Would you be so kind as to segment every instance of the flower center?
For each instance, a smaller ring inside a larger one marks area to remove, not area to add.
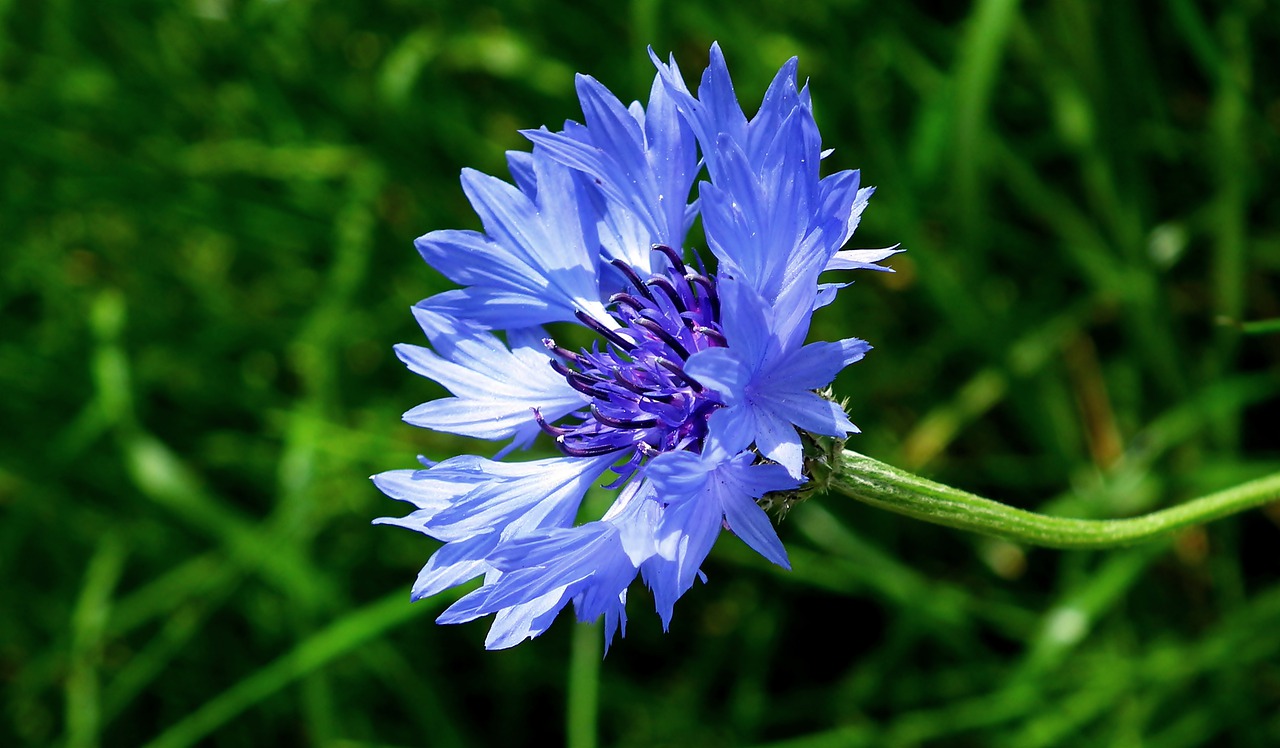
[[[544,342],[555,357],[550,364],[574,388],[593,399],[586,409],[568,416],[577,422],[553,426],[534,413],[542,429],[554,437],[558,447],[568,456],[594,456],[630,450],[627,462],[612,469],[620,474],[618,485],[630,477],[646,456],[673,450],[701,451],[710,414],[724,405],[717,395],[684,373],[683,365],[692,354],[705,348],[725,346],[714,277],[688,269],[675,250],[658,244],[653,249],[668,259],[670,268],[643,281],[631,266],[617,259],[612,264],[628,278],[630,289],[611,296],[608,312],[618,324],[614,329],[579,311],[578,319],[608,341],[603,349],[597,344],[575,353],[546,338]]]

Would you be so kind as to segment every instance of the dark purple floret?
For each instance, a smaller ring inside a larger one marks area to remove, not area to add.
[[[570,422],[552,425],[535,412],[538,422],[566,455],[587,457],[617,452],[628,460],[612,468],[619,473],[618,485],[628,479],[647,456],[673,450],[701,451],[707,430],[707,418],[724,403],[684,371],[683,364],[692,354],[710,347],[725,347],[714,278],[688,269],[676,249],[659,245],[652,248],[668,260],[669,268],[644,280],[631,266],[618,260],[613,263],[629,281],[631,287],[610,297],[609,313],[617,325],[612,328],[582,313],[577,314],[583,324],[600,334],[607,344],[573,352],[548,339],[543,341],[556,359],[550,364],[574,388],[592,398],[590,406],[567,417]]]

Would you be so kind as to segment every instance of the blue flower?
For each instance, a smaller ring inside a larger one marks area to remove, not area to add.
[[[756,114],[748,120],[738,104],[720,48],[715,46],[695,96],[686,86],[674,61],[660,62],[647,104],[626,106],[588,75],[576,79],[585,123],[525,132],[533,150],[507,154],[513,183],[465,169],[461,181],[485,231],[434,230],[415,242],[425,260],[462,288],[427,298],[413,309],[431,347],[401,345],[395,350],[410,369],[444,386],[451,394],[407,411],[405,420],[428,429],[506,443],[494,460],[468,455],[373,476],[378,489],[415,507],[406,517],[376,520],[413,529],[444,543],[420,572],[412,594],[415,600],[483,576],[483,584],[447,609],[438,622],[458,623],[493,614],[487,648],[506,648],[543,632],[570,602],[580,620],[606,619],[606,644],[626,625],[626,594],[638,575],[651,590],[665,629],[678,599],[690,589],[721,530],[728,530],[773,563],[789,568],[786,552],[759,500],[768,494],[798,489],[806,480],[801,432],[840,437],[857,430],[840,407],[817,393],[870,348],[860,339],[805,343],[812,315],[846,284],[818,280],[828,270],[872,269],[898,249],[843,250],[872,194],[853,170],[820,177],[821,147],[807,88],[798,88],[794,58],[780,69]],[[502,458],[544,433],[552,439],[561,457],[509,462]],[[602,483],[618,495],[600,519],[579,518],[587,493]],[[563,346],[544,326],[555,323],[560,340],[586,332],[596,340],[585,347]],[[700,215],[704,236],[687,245],[689,229]]]

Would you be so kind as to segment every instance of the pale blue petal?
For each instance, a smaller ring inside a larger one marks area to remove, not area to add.
[[[833,249],[837,249],[847,241],[853,233],[858,216],[854,216],[854,206],[857,200],[861,176],[859,170],[846,170],[828,176],[820,180],[821,220],[831,223],[830,229],[833,236]]]
[[[610,455],[591,458],[562,457],[519,463],[490,463],[491,468],[502,467],[507,474],[504,478],[481,484],[452,503],[433,518],[430,529],[434,537],[448,541],[464,539],[474,534],[498,529],[507,538],[549,526],[564,526],[572,523],[584,494],[616,458]]]
[[[580,74],[576,78],[576,88],[593,144],[611,155],[616,173],[607,175],[618,184],[631,186],[630,192],[638,213],[647,214],[650,207],[656,205],[656,194],[651,191],[652,178],[647,160],[644,155],[644,139],[642,127],[613,94],[592,77]]]
[[[644,476],[653,486],[656,500],[667,504],[678,503],[686,500],[702,490],[706,483],[708,468],[697,454],[684,451],[663,453],[653,458],[645,468]]]
[[[885,272],[894,272],[892,268],[881,266],[876,263],[905,250],[900,249],[898,245],[886,248],[878,249],[844,250],[836,252],[826,266],[824,270],[838,270],[867,269]]]
[[[550,368],[545,351],[540,354],[532,349],[528,334],[514,339],[522,345],[511,351],[490,332],[439,314],[434,309],[418,306],[415,315],[437,350],[407,345],[396,346],[397,355],[415,372],[436,381],[450,391],[455,397],[438,399],[416,407],[405,414],[405,420],[417,426],[483,439],[530,438],[539,431],[532,409],[537,408],[546,418],[554,420],[584,406],[584,397]]]
[[[488,329],[501,329],[516,319],[520,326],[544,324],[554,322],[573,321],[575,308],[558,303],[551,297],[484,287],[474,286],[440,293],[419,302],[419,308],[427,309],[443,315],[469,320]]]
[[[484,560],[497,543],[498,533],[490,533],[459,542],[446,544],[436,551],[419,573],[411,592],[411,599],[415,601],[428,597],[487,573],[492,567]]]
[[[721,276],[719,286],[722,310],[722,324],[730,349],[753,378],[766,366],[766,362],[776,351],[767,304],[749,283],[733,278],[728,278]]]
[[[436,399],[416,406],[403,414],[403,420],[412,425],[437,431],[486,440],[501,440],[516,437],[529,436],[538,430],[529,404],[500,399],[464,398],[453,397]]]
[[[669,626],[676,600],[692,587],[700,568],[720,532],[723,514],[717,502],[694,499],[667,508],[659,525],[658,531],[660,552],[665,553],[665,565],[658,555],[645,562],[650,568],[646,580],[653,590],[655,605],[665,629]]]
[[[508,169],[518,189],[531,199],[536,199],[537,192],[532,153],[512,150],[507,152]]]
[[[699,191],[704,229],[709,247],[721,263],[721,275],[727,271],[749,284],[764,296],[767,292],[770,280],[767,274],[769,265],[775,261],[777,247],[768,245],[765,238],[769,213],[766,196],[750,163],[738,143],[723,134],[716,142],[717,159],[723,176],[713,183],[703,182]]]
[[[481,220],[489,239],[527,270],[493,267],[493,281],[479,286],[507,294],[538,296],[539,292],[530,290],[530,285],[539,288],[547,306],[569,311],[557,318],[569,319],[575,309],[587,310],[589,305],[598,303],[595,243],[595,216],[585,214],[577,178],[572,172],[535,150],[531,160],[538,191],[534,198],[506,182],[470,169],[463,170],[463,188]],[[513,287],[513,274],[523,279]],[[543,321],[520,319],[523,324]],[[536,283],[526,279],[531,275],[539,279]],[[585,236],[592,238],[589,246]]]
[[[566,589],[555,590],[528,602],[498,612],[486,638],[485,645],[486,650],[497,650],[506,649],[538,636],[547,630],[567,601],[568,594]]]
[[[718,393],[726,404],[732,405],[740,402],[746,387],[752,380],[753,371],[733,350],[726,348],[709,348],[697,352],[690,356],[684,367],[685,373],[704,386]]]
[[[793,424],[806,431],[829,436],[841,436],[857,430],[837,403],[832,402],[811,392],[795,392],[779,393],[769,398],[768,405],[773,413],[782,414]]]
[[[735,493],[731,495],[723,495],[721,501],[729,529],[750,547],[768,560],[786,569],[790,569],[789,561],[784,547],[766,512],[757,504],[753,497],[743,494]]]
[[[695,115],[701,126],[699,136],[704,144],[714,142],[717,135],[723,133],[736,142],[745,145],[747,141],[747,120],[738,102],[721,48],[717,42],[711,46],[709,63],[703,74],[698,90],[698,104]],[[712,178],[716,181],[719,165],[716,159],[704,152]]]
[[[709,446],[718,446],[729,454],[734,454],[744,449],[754,441],[756,431],[755,408],[747,404],[739,404],[720,409],[708,419]]]
[[[679,248],[689,227],[686,209],[692,184],[697,172],[696,142],[686,121],[679,114],[675,103],[660,76],[656,76],[651,89],[645,126],[648,165],[655,181],[657,192],[657,206],[653,208],[659,231],[655,241]]]
[[[492,176],[469,168],[463,170],[462,179],[463,189],[483,223],[486,234],[527,266],[536,267],[556,256],[543,224],[531,199],[512,185]]]
[[[837,296],[837,292],[852,284],[850,283],[819,283],[817,292],[813,306],[814,310],[824,307],[834,302]]]
[[[806,345],[778,361],[760,380],[759,388],[766,392],[815,390],[825,388],[843,368],[861,359],[872,347],[864,341],[856,338],[849,338],[836,342],[818,342]]]
[[[373,483],[386,495],[394,499],[411,503],[419,509],[438,510],[454,498],[469,490],[469,486],[484,479],[484,476],[476,476],[473,481],[467,482],[455,473],[442,480],[436,480],[428,476],[427,472],[412,470],[392,470],[372,476]]]
[[[748,138],[748,150],[753,153],[762,153],[773,135],[781,129],[781,124],[799,104],[799,96],[796,86],[796,75],[798,67],[798,58],[792,57],[779,69],[764,96],[760,108],[750,122]]]
[[[756,445],[763,456],[784,466],[791,475],[798,477],[803,474],[803,448],[799,437],[793,425],[786,420],[765,409],[757,409],[755,414],[757,423],[756,438]]]

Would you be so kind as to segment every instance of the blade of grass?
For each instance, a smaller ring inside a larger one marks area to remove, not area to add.
[[[1244,334],[1249,335],[1280,334],[1280,318],[1263,320],[1242,323],[1241,327]]]
[[[970,15],[958,55],[955,87],[955,136],[956,156],[955,193],[958,198],[961,223],[968,233],[980,226],[985,215],[983,200],[985,193],[981,180],[988,137],[986,123],[990,97],[998,75],[998,69],[1019,4],[1017,0],[981,0]],[[980,241],[975,247],[985,246]]]
[[[1215,313],[1228,319],[1241,319],[1244,312],[1247,275],[1246,246],[1248,201],[1247,186],[1252,178],[1253,158],[1246,143],[1248,104],[1246,97],[1251,65],[1245,17],[1239,9],[1224,12],[1218,25],[1225,57],[1218,81],[1211,117],[1217,197],[1213,209],[1213,245],[1212,266]],[[1208,378],[1223,376],[1233,369],[1241,331],[1233,326],[1218,325],[1214,327],[1215,339]],[[1211,420],[1212,433],[1218,444],[1232,450],[1240,438],[1240,412],[1229,411]]]
[[[595,748],[598,742],[597,719],[600,674],[602,655],[603,627],[600,622],[590,624],[578,624],[574,626],[568,676],[566,723],[567,737],[566,744],[568,748]]]
[[[839,559],[852,561],[858,571],[856,579],[899,607],[912,610],[926,619],[953,629],[966,627],[971,616],[992,626],[1007,636],[1020,639],[1032,630],[1033,616],[1027,611],[1018,607],[979,599],[963,588],[927,578],[889,554],[875,547],[852,532],[836,517],[817,502],[808,502],[789,515],[797,528],[814,544]],[[819,559],[813,564],[801,564],[797,559],[793,564],[796,574],[808,574],[807,568],[828,566],[834,559]]]
[[[66,683],[66,745],[70,748],[90,748],[99,744],[102,713],[98,673],[110,610],[112,593],[123,570],[126,546],[120,537],[111,533],[101,541],[87,568],[84,584],[71,621],[71,651]]]
[[[396,592],[342,617],[303,641],[290,651],[210,700],[147,744],[146,748],[175,748],[194,745],[246,710],[296,681],[400,625],[440,607],[453,598],[451,594],[443,594],[412,604],[407,601],[403,592]]]

